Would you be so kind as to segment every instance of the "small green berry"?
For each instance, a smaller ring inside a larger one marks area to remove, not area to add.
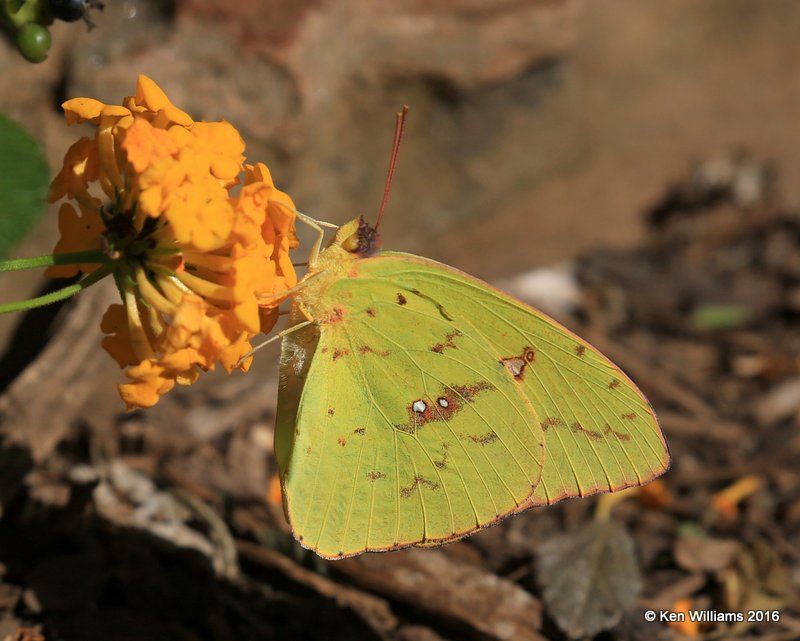
[[[37,63],[44,61],[46,59],[51,46],[51,36],[49,30],[41,25],[34,23],[30,23],[23,26],[17,33],[17,46],[23,57],[32,62]]]

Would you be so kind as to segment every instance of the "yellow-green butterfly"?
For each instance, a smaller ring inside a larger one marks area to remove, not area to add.
[[[281,477],[286,516],[299,543],[323,557],[337,559],[365,552],[441,544],[459,539],[533,506],[641,485],[663,473],[670,464],[669,450],[649,402],[621,370],[591,346],[544,314],[464,273],[431,260],[400,252],[377,252],[377,232],[359,218],[341,227],[327,250],[312,250],[308,272],[297,288],[282,345],[275,451]]]

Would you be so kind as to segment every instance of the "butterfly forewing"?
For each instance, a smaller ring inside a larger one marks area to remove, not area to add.
[[[670,461],[666,441],[647,400],[621,370],[591,346],[545,315],[472,277],[433,261],[405,254],[385,252],[376,258],[360,261],[359,278],[376,278],[400,288],[412,289],[414,297],[433,302],[442,308],[462,334],[487,346],[483,369],[498,368],[521,391],[532,409],[529,419],[536,420],[544,433],[545,461],[540,481],[533,495],[522,508],[554,502],[563,498],[617,490],[646,483],[665,471]],[[490,354],[501,354],[492,361]]]
[[[276,448],[282,474],[287,514],[296,537],[306,546],[327,557],[341,557],[361,552],[452,540],[490,524],[519,509],[528,500],[539,481],[544,458],[542,423],[513,379],[505,375],[500,352],[480,337],[464,332],[439,302],[391,282],[355,277],[339,281],[326,292],[337,312],[319,322],[319,342],[312,339],[316,326],[286,337],[283,348],[284,375],[279,402]]]
[[[316,294],[315,309],[325,311],[312,325],[284,338],[275,448],[282,477],[286,513],[297,539],[323,556],[335,558],[370,550],[381,550],[453,540],[529,507],[643,484],[667,470],[670,453],[648,401],[620,369],[585,342],[543,314],[476,279],[438,263],[410,255],[388,252],[353,262],[347,273]]]

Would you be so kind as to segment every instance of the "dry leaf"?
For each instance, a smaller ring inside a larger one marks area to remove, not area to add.
[[[612,627],[619,621],[626,608],[633,604],[641,589],[641,580],[632,540],[623,525],[611,520],[593,522],[585,527],[545,543],[539,550],[539,580],[548,611],[560,628],[573,638],[594,634]]]
[[[730,566],[741,547],[739,543],[735,541],[688,535],[678,537],[675,547],[675,559],[679,566],[690,571],[699,571],[718,572]]]
[[[723,577],[725,601],[728,608],[742,611],[755,608],[754,601],[761,601],[760,595],[766,596],[781,605],[792,591],[791,583],[787,570],[781,559],[766,541],[758,540],[750,548],[742,550],[736,559],[736,563]]]

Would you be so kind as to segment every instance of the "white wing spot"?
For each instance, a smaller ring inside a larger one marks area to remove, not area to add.
[[[437,402],[439,406],[443,408],[447,408],[449,405],[449,403],[447,399],[442,397],[442,398],[437,399]]]
[[[427,407],[426,403],[421,399],[415,401],[412,405],[412,409],[414,412],[422,414],[426,411]]]
[[[526,361],[521,358],[514,358],[503,361],[507,368],[514,377],[520,377],[526,365]]]

